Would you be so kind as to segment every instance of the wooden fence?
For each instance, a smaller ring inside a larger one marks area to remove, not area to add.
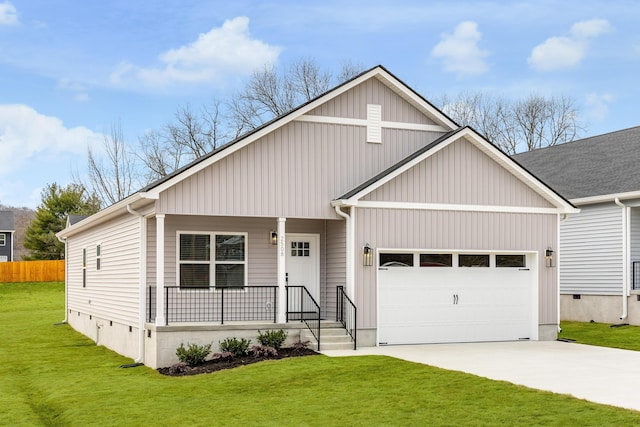
[[[55,260],[53,261],[29,261],[7,262],[0,262],[0,283],[17,282],[37,282],[60,281],[65,281],[65,260]]]

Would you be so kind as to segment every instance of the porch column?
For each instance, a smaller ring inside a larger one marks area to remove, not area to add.
[[[282,324],[286,322],[286,274],[286,243],[285,226],[286,218],[278,218],[277,223],[277,241],[278,245],[277,260],[277,273],[278,295],[278,322]]]
[[[156,326],[164,326],[166,321],[165,318],[165,307],[164,289],[165,285],[164,280],[165,275],[164,268],[164,243],[165,239],[164,234],[165,225],[164,224],[165,214],[156,214],[156,294]]]

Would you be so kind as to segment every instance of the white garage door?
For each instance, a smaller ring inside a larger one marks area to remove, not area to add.
[[[492,341],[506,341],[536,338],[533,311],[537,309],[537,266],[535,254],[511,253],[481,253],[381,252],[378,256],[379,323],[378,328],[378,339],[380,344],[402,344]]]

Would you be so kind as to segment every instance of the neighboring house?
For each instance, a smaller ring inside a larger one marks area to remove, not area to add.
[[[15,228],[14,223],[14,213],[11,211],[0,211],[0,262],[14,261],[14,252],[13,254]]]
[[[572,205],[470,128],[459,126],[380,65],[217,150],[58,234],[67,244],[67,319],[70,325],[100,343],[155,368],[176,362],[175,350],[181,342],[215,343],[229,336],[256,337],[257,330],[287,328],[291,341],[299,337],[307,322],[313,330],[315,318],[340,319],[348,297],[357,306],[357,327],[349,317],[346,327],[350,333],[357,329],[358,346],[396,344],[510,340],[554,340],[558,329],[557,269],[546,266],[546,253],[557,249],[559,216],[577,211]]]
[[[628,323],[640,325],[640,176],[637,172],[640,159],[640,127],[632,128],[515,155],[514,159],[563,195],[582,211],[578,214],[570,216],[560,224],[560,273],[561,315],[563,320],[591,321],[610,323]]]

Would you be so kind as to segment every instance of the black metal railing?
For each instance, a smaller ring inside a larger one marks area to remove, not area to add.
[[[165,293],[164,310],[165,324],[184,322],[218,322],[222,324],[233,321],[266,321],[277,323],[277,286],[247,286],[240,288],[209,287],[205,288],[181,288],[177,286],[168,286],[163,289]],[[154,321],[157,313],[155,287],[149,287],[147,303],[147,321]]]
[[[336,320],[341,323],[352,340],[354,345],[354,351],[357,347],[357,309],[355,305],[347,295],[344,290],[344,286],[338,286],[336,298],[337,303],[336,310]]]
[[[286,321],[299,320],[304,323],[311,332],[316,340],[318,350],[320,350],[320,324],[321,312],[319,304],[314,299],[305,286],[286,286]]]
[[[640,290],[640,261],[633,261],[632,264],[632,289],[635,290]]]

